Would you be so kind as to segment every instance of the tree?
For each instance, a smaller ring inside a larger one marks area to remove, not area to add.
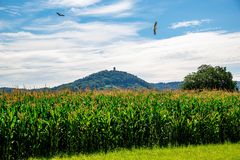
[[[238,89],[237,87],[237,83],[231,79],[233,78],[233,77],[231,73],[226,71],[226,67],[222,67],[218,66],[214,67],[210,65],[205,65],[205,64],[198,67],[198,72],[194,72],[186,76],[184,79],[182,86],[183,89],[211,89],[224,90],[233,91]]]

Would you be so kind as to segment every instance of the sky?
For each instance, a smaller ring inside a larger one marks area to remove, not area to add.
[[[149,82],[155,83],[160,82],[182,81],[188,73],[196,72],[198,67],[203,64],[226,67],[233,75],[233,80],[240,80],[240,0],[119,0],[0,0],[0,87],[36,88],[41,87],[51,87],[76,80],[102,70],[112,70],[113,66],[118,70],[131,73]],[[156,20],[158,24],[157,36],[153,34],[153,25]],[[64,13],[63,17],[58,16],[56,12]]]

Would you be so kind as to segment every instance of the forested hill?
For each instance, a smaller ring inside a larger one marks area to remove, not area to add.
[[[84,90],[87,88],[92,89],[96,89],[100,90],[105,89],[112,89],[116,88],[123,89],[135,89],[139,88],[152,89],[164,90],[165,89],[170,89],[174,90],[182,88],[181,87],[182,82],[175,82],[161,83],[163,82],[157,83],[149,83],[141,79],[136,76],[126,72],[113,70],[107,71],[109,70],[105,70],[90,75],[81,79],[76,80],[76,81],[51,88],[45,88],[33,89],[30,91],[54,91],[64,89],[69,89],[73,91]],[[14,88],[10,88],[2,87],[4,88],[0,88],[0,92],[11,92],[15,89]],[[240,90],[240,81],[237,81],[237,85]],[[22,89],[21,90],[25,91],[28,89]]]
[[[127,89],[144,88],[149,89],[154,88],[154,85],[147,82],[141,79],[134,75],[130,74],[126,72],[113,70],[109,71],[108,70],[104,70],[90,75],[81,79],[79,79],[71,83],[61,85],[53,88],[53,90],[65,89],[69,89],[74,91],[79,90],[83,90],[87,88],[92,89],[103,89],[122,88]]]

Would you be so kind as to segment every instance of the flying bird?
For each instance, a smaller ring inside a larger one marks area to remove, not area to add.
[[[154,34],[155,36],[157,32],[157,21],[155,21],[153,30]]]
[[[55,13],[59,16],[66,16],[64,14],[57,12]]]

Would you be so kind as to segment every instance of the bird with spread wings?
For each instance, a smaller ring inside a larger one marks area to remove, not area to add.
[[[153,29],[154,35],[156,35],[157,31],[157,21],[155,21]]]
[[[55,13],[59,16],[66,16],[64,14],[57,12]]]

